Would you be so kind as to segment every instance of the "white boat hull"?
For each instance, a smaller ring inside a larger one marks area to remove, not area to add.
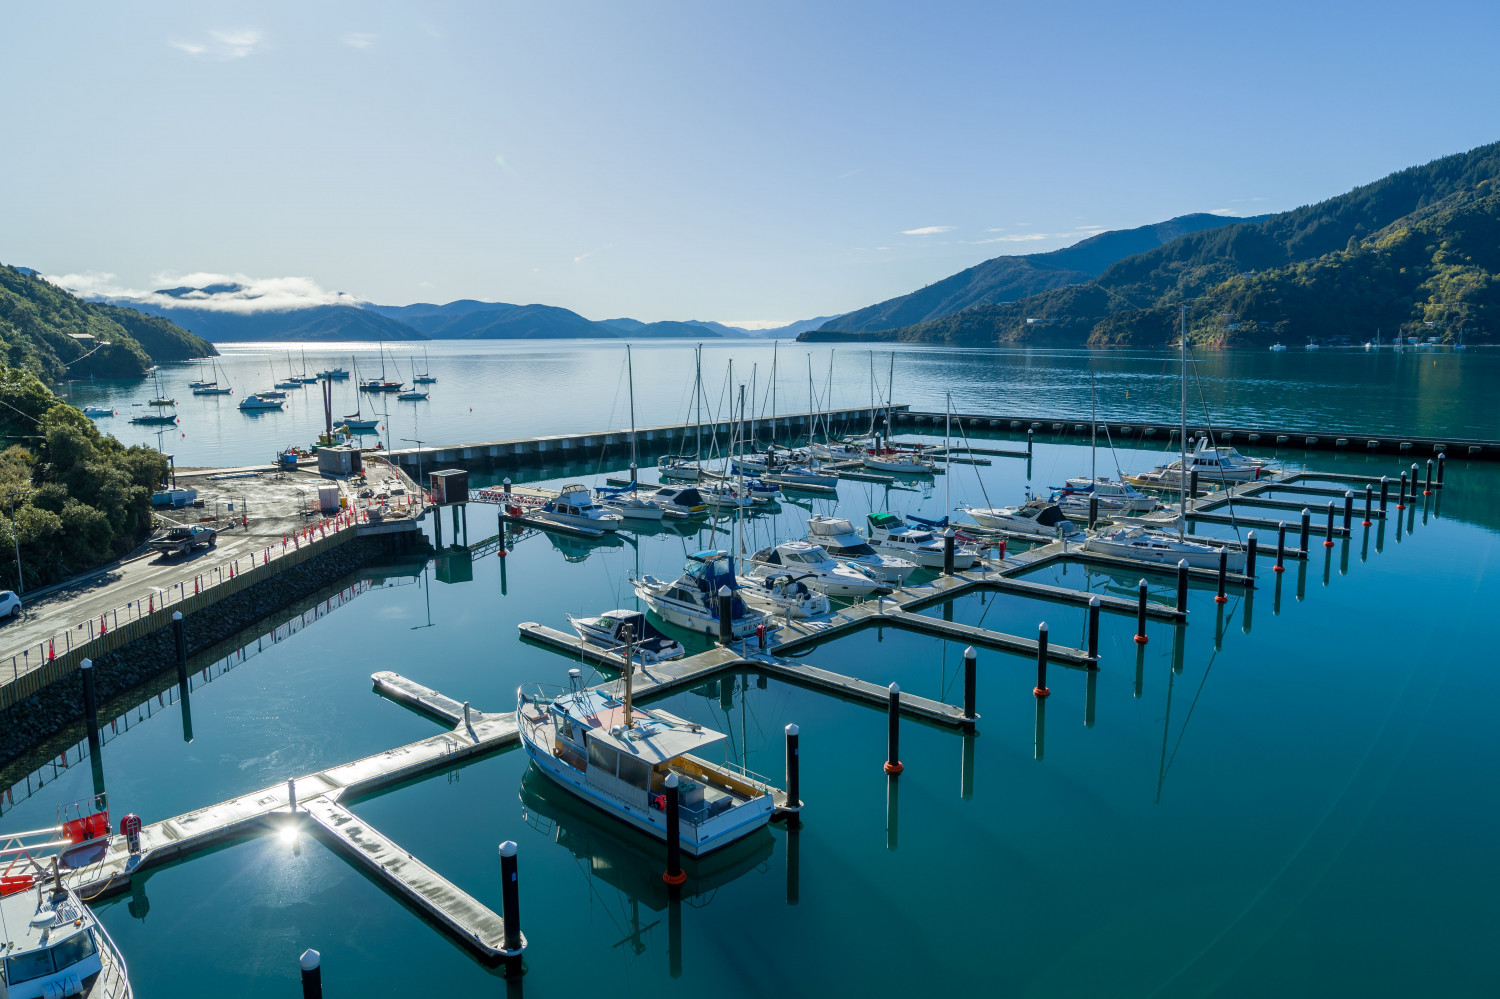
[[[1219,549],[1206,546],[1190,549],[1161,548],[1115,541],[1103,538],[1090,538],[1083,543],[1084,550],[1110,556],[1155,563],[1173,567],[1185,560],[1189,567],[1217,571],[1219,564]],[[1245,566],[1245,554],[1240,551],[1229,551],[1226,571],[1237,574],[1243,573]]]
[[[644,585],[636,585],[635,593],[658,617],[680,628],[714,637],[719,635],[720,623],[718,619],[710,617],[700,609],[688,606],[678,601],[663,598]],[[770,628],[769,615],[764,611],[758,610],[743,619],[732,623],[732,636],[737,639],[747,638],[755,634],[758,626],[765,623]]]
[[[863,459],[863,466],[870,470],[917,476],[934,475],[936,470],[932,464],[900,461],[890,461],[867,457]]]
[[[521,728],[525,748],[531,760],[544,775],[582,800],[634,828],[665,842],[666,813],[626,802],[587,782],[582,774],[526,738],[527,726]],[[730,844],[764,827],[770,819],[773,809],[772,798],[767,795],[751,802],[747,802],[697,825],[685,821],[679,824],[679,843],[684,854],[698,858]]]

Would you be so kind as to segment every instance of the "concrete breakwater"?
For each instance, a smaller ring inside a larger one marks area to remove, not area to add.
[[[307,560],[263,577],[195,614],[184,608],[184,628],[189,655],[200,653],[321,589],[372,560],[388,554],[406,535],[378,535],[350,539]],[[34,746],[83,718],[82,684],[76,668],[0,712],[0,784],[11,769],[27,769],[19,760]],[[94,658],[95,679],[101,702],[122,694],[163,671],[176,669],[172,630],[163,626]]]

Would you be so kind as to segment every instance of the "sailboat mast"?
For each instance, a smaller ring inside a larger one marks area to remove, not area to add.
[[[627,343],[627,372],[630,404],[631,440],[631,484],[633,489],[636,484],[638,455],[637,448],[636,420],[634,407],[633,386],[633,364],[630,345]]]
[[[816,422],[814,398],[814,385],[810,351],[807,356],[809,387],[808,426],[808,447],[812,447],[816,428]]]
[[[892,431],[892,418],[891,409],[893,401],[893,385],[895,352],[892,351],[890,357],[890,365],[888,377],[885,413],[886,444],[889,448]]]
[[[945,394],[945,433],[944,456],[946,469],[951,467],[950,447],[951,449],[951,424],[952,420],[951,391]],[[951,505],[950,485],[951,475],[944,475],[945,493],[944,508],[943,517],[948,517]]]
[[[776,443],[776,389],[778,352],[779,344],[773,343],[773,362],[771,376],[771,412],[770,417],[771,423],[770,444],[773,451]]]
[[[695,460],[701,460],[701,428],[702,406],[701,371],[701,353],[702,345],[698,344],[695,349],[695,404],[697,409],[695,421]]]
[[[1091,477],[1091,490],[1097,479],[1096,462],[1097,432],[1097,407],[1095,374],[1091,365]]]
[[[1180,435],[1180,466],[1179,470],[1180,496],[1179,541],[1184,539],[1187,506],[1188,470],[1186,440],[1186,417],[1187,397],[1186,374],[1187,355],[1186,342],[1186,305],[1180,307],[1180,345],[1181,367],[1180,392]]]

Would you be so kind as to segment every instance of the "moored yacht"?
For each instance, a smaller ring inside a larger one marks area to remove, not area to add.
[[[657,467],[661,477],[684,481],[698,481],[703,471],[696,456],[666,455],[658,459]]]
[[[869,544],[876,552],[912,561],[920,567],[940,570],[945,567],[944,540],[928,528],[911,526],[893,513],[869,513]],[[972,546],[955,544],[954,555],[954,567],[961,570],[973,568],[980,564],[982,554]]]
[[[1080,533],[1078,527],[1068,518],[1057,504],[1034,496],[1023,505],[993,508],[958,507],[966,512],[982,527],[1043,538],[1072,538]]]
[[[1188,477],[1196,470],[1200,486],[1207,487],[1216,483],[1257,481],[1267,468],[1266,462],[1247,463],[1243,460],[1224,454],[1221,450],[1210,446],[1206,438],[1199,438],[1192,452],[1187,455],[1185,465],[1182,459],[1156,467],[1153,471],[1133,477],[1134,484],[1157,486],[1165,485],[1181,486],[1185,468]]]
[[[632,661],[647,666],[682,657],[686,650],[682,644],[664,634],[650,624],[641,612],[617,608],[597,617],[583,618],[568,616],[568,620],[583,642],[620,654],[626,645],[625,628],[631,628]]]
[[[97,418],[114,416],[115,412],[107,407],[93,406],[85,406],[83,410],[84,415],[91,418]]]
[[[827,596],[811,588],[802,574],[790,571],[763,570],[748,576],[742,576],[740,593],[744,600],[753,607],[768,611],[774,616],[804,619],[823,616],[831,611],[831,605]]]
[[[821,547],[839,562],[856,565],[880,581],[900,586],[917,568],[917,564],[905,558],[879,553],[862,537],[856,532],[849,520],[835,517],[815,516],[808,519],[809,541]]]
[[[1067,478],[1063,487],[1053,494],[1053,498],[1066,514],[1087,516],[1091,498],[1097,498],[1099,511],[1103,514],[1119,514],[1132,515],[1152,512],[1159,505],[1156,497],[1143,493],[1129,483],[1106,476]]]
[[[862,567],[846,564],[834,558],[822,547],[807,541],[788,541],[756,552],[750,559],[755,568],[750,572],[750,577],[762,580],[791,573],[811,588],[831,596],[860,597],[888,593],[890,588]]]
[[[862,457],[863,466],[868,469],[906,475],[924,476],[936,474],[934,462],[923,457],[918,451],[887,448],[869,449]]]
[[[626,520],[651,521],[662,521],[665,512],[662,507],[652,499],[641,496],[639,490],[627,487],[596,489],[595,493],[598,503],[619,514]]]
[[[692,517],[705,515],[709,512],[706,500],[696,487],[662,486],[650,497],[651,501],[661,507],[665,514],[676,517]]]
[[[1219,564],[1221,547],[1185,539],[1166,532],[1135,526],[1095,534],[1086,539],[1083,545],[1085,550],[1102,554],[1153,562],[1174,566],[1185,560],[1189,567],[1216,570]],[[1227,572],[1244,573],[1246,552],[1236,547],[1227,546]]]
[[[563,487],[559,495],[543,504],[538,511],[550,520],[571,526],[604,531],[616,531],[623,519],[621,514],[595,503],[588,488],[581,484],[568,484]]]
[[[749,607],[737,592],[739,588],[734,559],[723,551],[705,550],[690,555],[682,576],[671,582],[661,580],[651,575],[644,575],[633,581],[634,592],[656,614],[673,625],[712,636],[720,635],[720,589],[727,586],[730,591],[730,627],[733,638],[745,638],[754,634],[759,626],[773,626],[766,611]]]
[[[280,401],[263,397],[252,393],[240,401],[238,408],[243,411],[258,411],[281,410],[284,404]]]
[[[765,827],[775,807],[772,787],[760,777],[734,765],[710,763],[692,753],[725,740],[725,735],[656,708],[644,709],[633,705],[627,676],[623,698],[583,687],[579,670],[571,670],[568,690],[526,684],[518,693],[517,720],[523,744],[534,765],[557,784],[606,813],[658,839],[666,840],[666,790],[670,783],[678,788],[679,843],[683,853],[698,858]]]

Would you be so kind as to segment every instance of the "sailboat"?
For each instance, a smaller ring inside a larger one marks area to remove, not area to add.
[[[639,493],[637,480],[638,460],[633,388],[633,361],[630,347],[627,343],[627,367],[630,403],[631,484],[628,488],[596,490],[596,496],[602,505],[628,519],[648,521],[661,521],[665,512],[661,505],[648,498],[643,498]]]
[[[216,380],[207,379],[202,377],[201,364],[202,360],[200,357],[200,378],[189,383],[189,387],[194,390],[204,388],[214,388],[217,384]]]
[[[403,387],[401,382],[387,380],[385,376],[385,352],[381,343],[379,350],[382,363],[381,377],[358,382],[361,391],[370,392],[399,392]]]
[[[657,465],[660,477],[693,482],[699,481],[702,473],[700,463],[701,453],[702,396],[701,344],[695,350],[695,379],[694,406],[696,410],[696,419],[694,423],[695,450],[693,455],[663,455],[658,460]]]
[[[1159,504],[1156,498],[1140,491],[1128,482],[1097,473],[1097,403],[1094,376],[1091,369],[1091,468],[1089,477],[1069,477],[1052,497],[1067,515],[1088,517],[1092,500],[1099,514],[1108,516],[1145,514],[1154,511]]]
[[[416,374],[413,365],[414,375],[413,380],[414,384],[435,384],[438,379],[430,374],[430,362],[428,358],[426,349],[424,346],[424,366],[422,374]]]
[[[166,407],[175,406],[176,402],[174,398],[167,397],[162,391],[159,378],[159,373],[153,372],[154,385],[156,390],[156,394],[153,398],[149,400],[148,405],[156,407]]]
[[[403,401],[426,401],[429,397],[429,393],[415,387],[398,392],[397,399]],[[415,377],[415,366],[413,360],[413,372]],[[414,377],[414,383],[421,380]]]
[[[296,381],[301,384],[315,384],[318,380],[318,376],[314,375],[309,375],[307,371],[307,362],[304,348],[301,353],[303,362],[303,370],[301,375],[293,376]]]
[[[213,364],[216,377],[214,381],[203,383],[203,387],[193,387],[193,395],[225,395],[233,393],[224,376],[216,361]],[[221,386],[220,379],[224,380],[225,384]]]
[[[862,459],[863,466],[867,469],[915,476],[928,476],[936,473],[934,462],[922,457],[920,450],[905,450],[893,448],[889,445],[891,431],[892,391],[893,385],[895,352],[892,351],[885,412],[885,440],[867,449]]]
[[[1227,552],[1227,572],[1244,573],[1246,553],[1230,545],[1218,546],[1187,540],[1185,536],[1188,476],[1180,471],[1189,467],[1186,438],[1187,368],[1186,306],[1180,306],[1181,337],[1180,436],[1180,458],[1178,463],[1179,509],[1185,514],[1178,522],[1176,537],[1165,531],[1136,526],[1123,526],[1107,532],[1101,531],[1088,536],[1083,543],[1084,549],[1095,553],[1172,565],[1186,562],[1189,567],[1214,569],[1218,567],[1221,554]]]
[[[356,393],[356,413],[343,416],[342,421],[345,427],[352,432],[368,432],[376,430],[379,425],[379,418],[363,419],[359,404],[358,396]],[[357,360],[352,359],[356,382],[358,379]]]

